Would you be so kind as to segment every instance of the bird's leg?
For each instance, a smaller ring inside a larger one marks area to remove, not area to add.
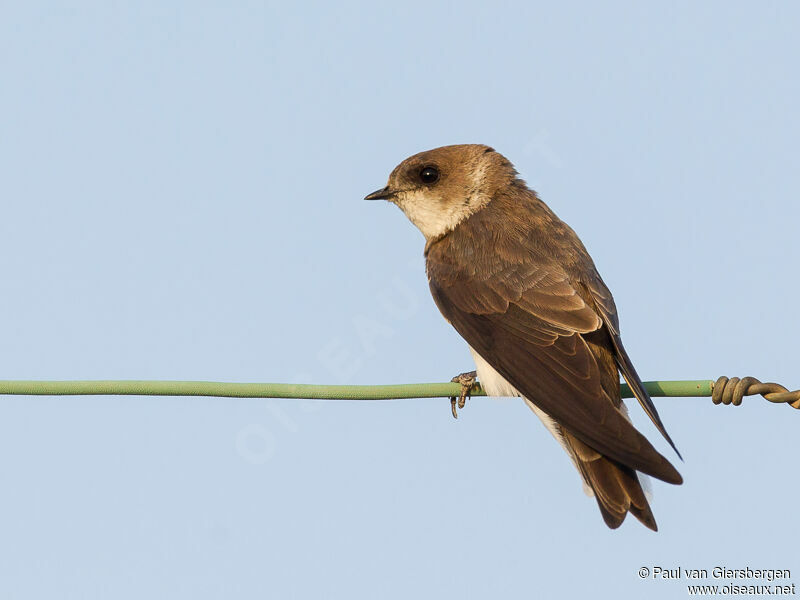
[[[464,408],[467,398],[469,398],[472,390],[476,383],[477,373],[476,371],[472,371],[459,374],[451,379],[452,382],[461,384],[461,392],[459,398],[453,397],[450,398],[453,417],[457,419],[458,418],[456,406],[460,409]]]

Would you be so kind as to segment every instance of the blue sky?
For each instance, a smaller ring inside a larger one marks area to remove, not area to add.
[[[548,204],[579,233],[616,298],[626,345],[643,379],[703,379],[746,374],[798,388],[797,243],[800,137],[797,23],[800,11],[794,3],[394,3],[305,4],[248,2],[36,3],[4,4],[0,21],[0,165],[1,379],[184,379],[363,384],[440,381],[472,367],[467,347],[439,315],[428,293],[423,268],[423,238],[394,206],[362,201],[403,157],[450,143],[488,143],[507,156]],[[660,414],[684,457],[682,487],[655,483],[656,535],[632,520],[609,532],[562,450],[520,401],[475,399],[455,422],[446,399],[356,403],[189,398],[5,397],[0,402],[0,595],[6,598],[391,598],[674,597],[686,594],[685,582],[640,580],[640,566],[797,569],[797,413],[754,397],[737,409],[713,406],[708,399],[656,399]],[[660,449],[672,456],[638,407],[632,418]]]

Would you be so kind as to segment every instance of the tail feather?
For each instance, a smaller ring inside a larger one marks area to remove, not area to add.
[[[565,442],[571,451],[576,464],[584,479],[593,492],[604,520],[608,527],[615,529],[620,526],[629,512],[648,528],[657,532],[657,525],[642,486],[634,470],[599,453],[566,431],[562,430]]]

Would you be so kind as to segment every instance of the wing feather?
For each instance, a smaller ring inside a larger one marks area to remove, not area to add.
[[[475,350],[520,392],[577,438],[595,450],[627,466],[672,483],[681,483],[680,474],[626,419],[618,409],[620,399],[611,397],[603,382],[606,377],[586,336],[607,331],[613,341],[618,335],[615,311],[609,310],[604,288],[600,290],[602,306],[588,298],[581,282],[574,282],[562,267],[553,261],[537,261],[522,252],[494,253],[492,265],[482,269],[473,263],[459,271],[453,258],[442,255],[448,249],[446,245],[429,247],[427,255],[431,291],[438,307],[445,317]],[[615,368],[614,376],[618,392],[618,375]]]
[[[594,301],[595,306],[610,334],[611,340],[615,350],[615,356],[619,369],[641,406],[658,430],[682,460],[681,455],[667,431],[658,414],[657,410],[636,371],[622,343],[616,310],[611,293],[599,276],[586,286]]]

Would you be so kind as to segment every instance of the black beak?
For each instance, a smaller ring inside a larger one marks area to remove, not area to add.
[[[371,193],[364,198],[366,200],[372,200],[387,199],[394,195],[394,191],[390,190],[388,186]]]

